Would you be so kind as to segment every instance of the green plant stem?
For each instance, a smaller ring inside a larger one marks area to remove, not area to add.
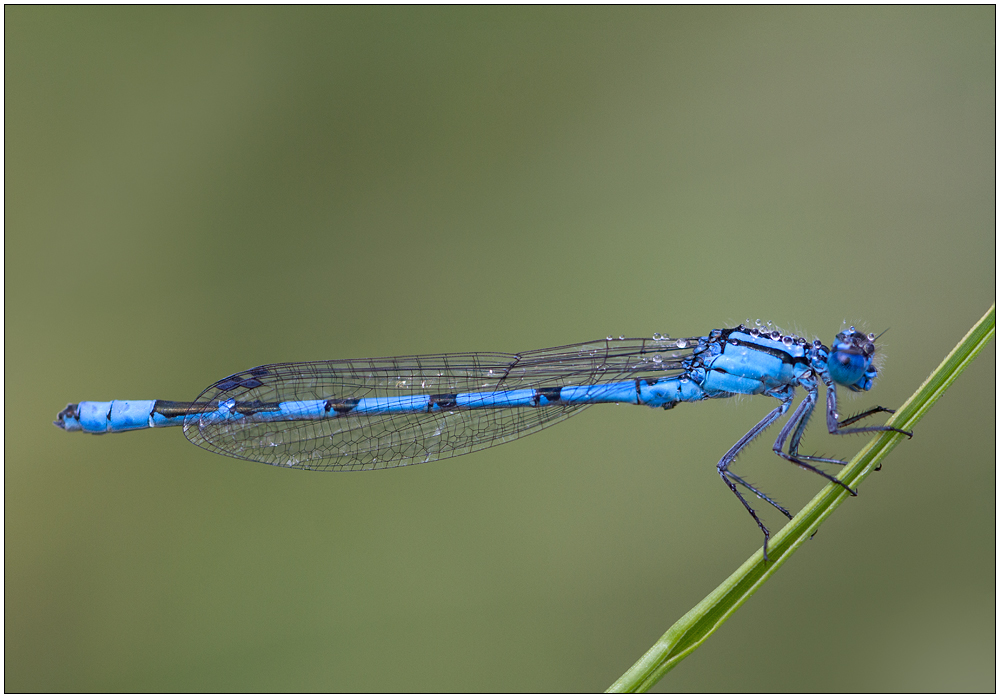
[[[626,672],[609,688],[608,692],[645,692],[655,685],[658,680],[698,647],[719,627],[817,530],[819,526],[848,495],[841,486],[826,485],[784,528],[771,538],[768,548],[770,561],[765,562],[760,549],[718,587],[680,619]],[[995,303],[886,424],[909,431],[995,335]],[[837,475],[840,480],[855,489],[904,436],[894,432],[882,432],[871,440]]]

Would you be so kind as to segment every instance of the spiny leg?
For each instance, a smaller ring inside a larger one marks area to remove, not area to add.
[[[837,397],[835,384],[827,372],[821,376],[827,389],[827,426],[829,434],[843,435],[858,433],[894,432],[902,434],[912,439],[913,433],[895,427],[887,426],[878,426],[858,427],[846,429],[842,427],[856,422],[865,417],[878,412],[893,412],[887,408],[877,407],[850,418],[840,424],[837,409]]]
[[[800,379],[800,384],[805,388],[807,392],[812,391],[812,395],[807,394],[806,398],[809,402],[808,409],[800,415],[789,445],[788,454],[798,459],[841,466],[846,465],[846,461],[838,459],[799,454],[799,446],[805,432],[806,427],[818,401],[818,386],[815,381],[814,377],[806,375]],[[789,422],[795,422],[794,418]]]
[[[843,420],[837,423],[839,429],[854,423],[874,414],[881,413],[895,414],[895,410],[880,406],[876,406],[870,409],[869,409]]]
[[[798,446],[808,421],[818,400],[818,386],[814,378],[807,377],[800,380],[800,384],[806,389],[806,394],[802,401],[782,428],[773,446],[774,453],[781,457],[842,487],[852,495],[856,496],[857,492],[838,479],[817,467],[804,461],[811,460],[822,462],[829,462],[842,465],[842,461],[814,457],[800,456],[797,452]],[[788,453],[784,453],[784,444],[790,435],[793,435],[790,448]]]
[[[803,417],[790,442],[788,452],[791,455],[799,459],[836,465],[846,465],[847,461],[838,459],[799,454],[798,449],[807,422],[813,412],[811,407],[808,415]],[[881,413],[895,414],[895,410],[880,406],[876,406],[839,422],[838,429],[842,429],[847,426],[874,414]],[[898,431],[912,438],[912,432]],[[854,433],[852,432],[839,432],[843,433]]]
[[[736,483],[744,486],[759,496],[762,494],[755,488],[748,486],[746,482],[728,470],[739,453],[752,441],[787,411],[793,399],[794,390],[791,386],[768,394],[782,401],[780,405],[774,409],[744,435],[723,457],[717,465],[717,471],[725,483],[742,504],[754,520],[764,536],[763,557],[767,560],[767,549],[770,533],[753,508],[737,488]],[[775,503],[768,497],[761,497],[791,518],[790,512]]]
[[[735,473],[727,470],[727,476],[733,480],[737,484],[743,487],[779,511],[790,520],[794,517],[787,509],[767,495]]]

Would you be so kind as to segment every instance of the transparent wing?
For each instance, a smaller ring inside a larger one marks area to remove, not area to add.
[[[513,354],[491,353],[464,353],[264,365],[222,380],[205,390],[195,402],[212,405],[229,400],[263,404],[293,401],[387,398],[457,393],[489,393],[521,389],[597,384],[646,377],[663,377],[681,369],[681,361],[697,347],[697,339],[661,339],[604,340]],[[589,405],[551,405],[545,406],[382,414],[344,414],[336,418],[313,421],[260,421],[244,418],[225,421],[203,421],[194,413],[185,420],[184,431],[190,441],[208,450],[239,458],[290,467],[321,470],[363,470],[393,467],[457,456],[517,439],[565,419]]]

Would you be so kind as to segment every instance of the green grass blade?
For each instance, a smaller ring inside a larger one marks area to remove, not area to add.
[[[832,484],[827,486],[772,538],[768,547],[770,561],[765,564],[760,549],[725,581],[679,620],[623,675],[609,688],[608,692],[643,692],[649,690],[658,680],[698,647],[719,627],[817,530],[819,526],[848,495],[841,487]],[[919,388],[886,424],[909,431],[995,335],[995,303]],[[855,488],[904,436],[892,432],[878,434],[837,474],[840,480]]]

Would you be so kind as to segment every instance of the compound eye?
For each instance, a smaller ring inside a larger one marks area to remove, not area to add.
[[[857,382],[864,374],[870,362],[868,358],[855,352],[843,351],[834,351],[829,357],[827,365],[831,377],[836,383],[848,386]]]

